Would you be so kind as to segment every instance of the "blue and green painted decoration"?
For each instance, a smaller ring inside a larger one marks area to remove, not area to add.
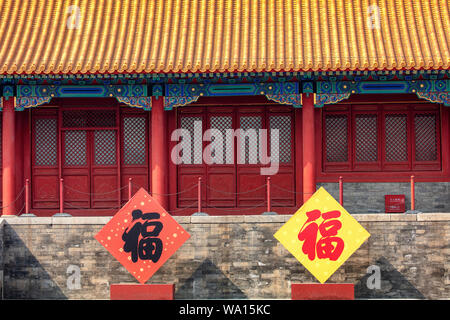
[[[333,104],[348,98],[353,94],[383,93],[414,93],[420,98],[433,102],[450,106],[450,70],[433,70],[431,71],[360,71],[338,72],[300,72],[236,73],[174,74],[66,75],[0,75],[0,92],[5,99],[16,96],[16,107],[18,111],[48,103],[55,97],[114,97],[125,105],[151,111],[151,97],[164,97],[164,109],[168,110],[195,102],[201,97],[263,95],[274,102],[302,107],[301,93],[314,94],[315,107],[322,107],[327,104]]]

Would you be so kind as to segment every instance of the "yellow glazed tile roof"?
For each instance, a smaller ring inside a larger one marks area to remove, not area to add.
[[[97,73],[164,73],[268,71],[394,70],[399,69],[448,69],[450,65],[450,5],[448,0],[212,0],[70,0],[0,0],[0,74]]]

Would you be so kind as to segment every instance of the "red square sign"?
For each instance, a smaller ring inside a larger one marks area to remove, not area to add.
[[[97,234],[95,238],[143,285],[155,272],[169,259],[190,236],[165,209],[142,188],[113,216],[113,217]]]

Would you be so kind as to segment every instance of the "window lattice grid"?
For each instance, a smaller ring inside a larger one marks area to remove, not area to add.
[[[62,112],[62,126],[65,128],[80,128],[103,127],[116,127],[116,110],[67,110]]]
[[[279,163],[287,163],[291,162],[291,116],[270,116],[270,129],[279,129]],[[270,137],[267,138],[270,139]]]
[[[94,145],[95,165],[116,165],[116,132],[113,130],[96,130],[94,133]]]
[[[123,160],[125,165],[144,165],[146,158],[146,118],[142,117],[123,117],[123,140]]]
[[[390,114],[385,116],[385,158],[386,162],[403,162],[408,161],[407,124],[407,114]]]
[[[348,162],[348,119],[347,115],[327,115],[325,118],[325,135],[326,157],[327,162]]]
[[[87,132],[83,130],[72,130],[64,132],[64,144],[65,148],[64,155],[64,161],[65,165],[70,166],[87,166],[87,155],[86,151],[87,139]]]
[[[210,128],[219,130],[222,134],[222,159],[221,159],[223,164],[227,163],[227,159],[226,130],[228,129],[232,129],[232,117],[230,116],[212,116],[210,119]],[[211,150],[211,156],[214,157],[216,156],[215,150]],[[213,135],[210,140],[213,142],[215,138]]]
[[[182,148],[180,154],[182,157],[184,150],[190,150],[191,154],[190,159],[190,164],[201,164],[203,156],[202,143],[202,135],[200,137],[200,141],[194,141],[195,136],[194,131],[195,126],[202,128],[202,117],[181,117],[180,122],[180,127],[187,130],[190,135],[190,142],[187,138],[185,141],[181,135],[180,139]],[[199,134],[201,135],[201,129]]]
[[[438,150],[437,127],[437,118],[435,114],[416,114],[414,117],[415,145],[415,161],[436,161],[438,158]]]
[[[240,119],[241,139],[240,147],[241,161],[242,163],[242,157],[244,157],[243,162],[246,164],[255,164],[259,163],[259,131],[262,127],[262,116],[241,116]]]
[[[57,164],[57,119],[35,119],[34,124],[34,134],[35,154],[34,165],[39,166],[56,166]]]
[[[377,115],[373,114],[355,115],[355,158],[357,162],[373,162],[378,161],[378,142],[377,133],[378,129],[377,122]]]

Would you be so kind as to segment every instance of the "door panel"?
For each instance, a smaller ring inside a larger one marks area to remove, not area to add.
[[[271,130],[277,129],[279,137],[278,158],[279,162],[278,167],[278,172],[275,174],[270,176],[271,180],[271,200],[272,206],[295,206],[295,192],[297,191],[295,181],[295,177],[294,154],[295,150],[294,145],[294,125],[293,117],[291,113],[270,112],[268,115],[268,128]],[[270,145],[270,138],[268,142]]]
[[[117,143],[116,130],[97,130],[90,132],[90,134],[93,141],[93,157],[91,165],[91,175],[92,183],[91,188],[92,192],[91,201],[92,201],[91,208],[100,208],[117,207],[118,205],[119,189],[117,176],[118,172],[117,163]]]
[[[32,132],[32,177],[31,186],[32,204],[33,208],[54,209],[58,208],[59,195],[58,148],[58,124],[57,113],[54,111],[49,111],[36,115],[33,111]]]
[[[236,191],[236,183],[234,158],[230,158],[228,148],[227,150],[226,131],[233,128],[233,116],[226,114],[213,113],[208,115],[208,119],[207,128],[213,130],[218,130],[212,134],[211,143],[217,143],[218,149],[211,147],[210,152],[206,152],[207,157],[210,153],[213,159],[209,159],[208,163],[213,163],[212,165],[206,166],[207,174],[206,187],[207,206],[224,207],[234,207],[236,203],[235,195]],[[219,141],[215,141],[216,137]],[[210,145],[208,141],[206,145]]]
[[[128,186],[130,177],[132,180],[132,196],[141,187],[149,191],[148,140],[149,124],[148,117],[148,113],[142,112],[138,112],[134,111],[123,112],[121,116],[121,170],[121,186]],[[128,201],[128,187],[122,189],[121,193],[122,205]]]
[[[182,148],[179,154],[181,158],[179,161],[182,162],[178,166],[178,177],[177,181],[178,187],[178,203],[180,207],[192,207],[197,205],[198,194],[198,190],[196,187],[198,184],[198,178],[201,177],[204,183],[206,175],[206,168],[202,160],[203,143],[195,140],[195,123],[201,123],[200,127],[204,130],[205,124],[203,115],[194,114],[180,117],[178,127],[187,130],[190,138],[186,137],[180,137],[179,144]],[[202,191],[202,205],[206,205],[206,189],[203,183]]]
[[[261,174],[260,170],[261,166],[260,162],[260,158],[259,129],[264,129],[263,109],[257,109],[252,113],[238,113],[238,120],[240,132],[236,147],[237,153],[237,188],[238,192],[237,197],[237,202],[238,206],[260,206],[265,200],[265,188],[261,187],[266,183],[266,177]]]
[[[62,156],[63,160],[62,177],[64,180],[64,204],[67,209],[73,209],[90,208],[90,171],[88,153],[88,143],[89,133],[85,130],[68,130],[63,132],[62,133],[63,149]]]

